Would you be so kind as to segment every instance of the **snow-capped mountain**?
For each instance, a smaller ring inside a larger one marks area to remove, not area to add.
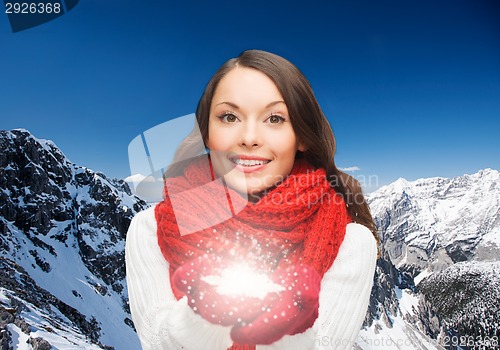
[[[421,179],[411,182],[401,179],[367,196],[370,207],[380,232],[382,256],[378,262],[368,315],[358,343],[359,347],[365,349],[380,348],[375,343],[385,348],[432,349],[444,347],[448,349],[497,348],[500,335],[500,287],[500,172],[486,168],[473,175],[466,175],[450,179],[442,178]]]
[[[451,179],[439,178],[422,179],[412,182],[400,179],[388,186],[383,187],[369,197],[371,209],[383,234],[382,239],[392,262],[405,271],[412,271],[414,277],[420,280],[418,273],[428,274],[434,271],[439,271],[454,263],[461,261],[476,260],[482,261],[495,260],[500,254],[500,175],[498,171],[487,169],[472,175],[465,175]]]
[[[38,139],[25,130],[0,131],[0,326],[1,330],[0,343],[3,349],[71,349],[125,349],[135,350],[140,348],[129,313],[126,293],[124,255],[125,237],[131,218],[148,205],[131,193],[127,184],[120,180],[112,179],[83,167],[72,164],[51,141]]]

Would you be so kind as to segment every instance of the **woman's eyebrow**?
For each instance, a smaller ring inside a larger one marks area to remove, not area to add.
[[[223,104],[226,104],[232,107],[232,108],[239,109],[239,108],[240,107],[235,104],[231,102],[222,101],[224,102],[217,103],[216,106]]]
[[[285,102],[281,100],[277,100],[279,101],[274,101],[268,104],[265,108],[268,108],[280,103],[286,104],[285,103]]]
[[[226,101],[224,101],[217,104],[215,105],[217,106],[222,104],[226,104],[236,109],[240,109],[240,107],[234,103]],[[268,108],[280,103],[286,104],[285,103],[285,102],[281,100],[277,100],[279,101],[275,101],[271,102],[264,107],[267,108]]]

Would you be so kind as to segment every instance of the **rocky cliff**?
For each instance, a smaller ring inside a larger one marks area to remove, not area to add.
[[[27,344],[34,348],[50,348],[48,344],[65,348],[99,348],[138,349],[139,345],[129,315],[125,281],[124,248],[126,231],[133,215],[146,207],[146,203],[131,193],[126,183],[74,164],[50,141],[38,139],[25,130],[0,131],[0,270],[0,305],[3,348],[25,348]]]
[[[369,204],[380,231],[382,257],[378,263],[369,310],[359,344],[362,348],[371,349],[376,341],[380,345],[385,341],[385,348],[401,346],[410,349],[431,349],[444,347],[450,349],[496,348],[500,334],[498,316],[500,312],[500,297],[498,285],[500,272],[500,172],[487,168],[472,175],[465,175],[450,179],[442,178],[421,179],[411,182],[401,179],[367,196]]]

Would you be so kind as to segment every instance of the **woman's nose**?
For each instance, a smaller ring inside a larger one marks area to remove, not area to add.
[[[260,146],[261,143],[260,138],[259,132],[256,123],[250,122],[246,122],[242,127],[241,134],[241,138],[240,145],[244,147],[250,148],[254,148]]]

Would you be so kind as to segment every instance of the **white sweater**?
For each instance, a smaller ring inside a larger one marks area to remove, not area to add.
[[[212,324],[193,312],[187,304],[187,297],[176,300],[170,286],[168,262],[164,259],[157,242],[157,225],[154,213],[154,206],[137,214],[132,221],[128,231],[126,245],[126,262],[128,291],[132,316],[143,350],[225,350],[231,346],[230,328]],[[303,333],[285,337],[270,345],[258,345],[256,350],[287,350],[350,349],[354,343],[361,327],[366,313],[373,281],[377,253],[376,242],[371,232],[362,225],[352,223],[347,225],[345,237],[334,264],[325,274],[321,282],[319,315],[314,325]]]

